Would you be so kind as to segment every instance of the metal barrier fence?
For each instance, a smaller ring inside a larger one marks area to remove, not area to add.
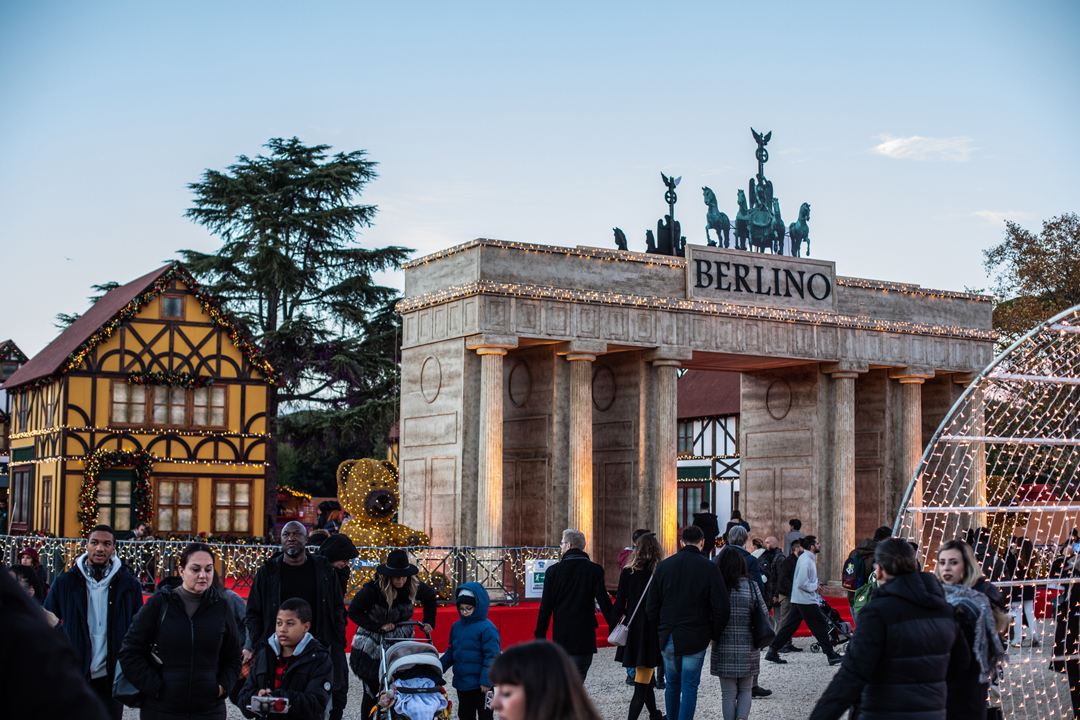
[[[552,547],[416,547],[406,549],[413,563],[420,569],[419,578],[433,587],[441,600],[449,600],[458,586],[466,582],[479,582],[489,591],[492,603],[515,603],[525,596],[527,561],[538,559],[558,559],[560,549]],[[155,583],[164,577],[179,575],[179,558],[188,541],[142,540],[117,542],[117,554],[145,584]],[[6,564],[14,564],[22,547],[35,547],[51,582],[56,576],[70,568],[85,549],[84,539],[0,535],[0,556]],[[216,554],[219,573],[230,587],[248,588],[260,566],[279,550],[279,546],[236,544],[208,542]],[[376,567],[385,560],[390,547],[358,547],[359,557],[354,560],[347,596],[351,597],[362,584],[374,576]]]

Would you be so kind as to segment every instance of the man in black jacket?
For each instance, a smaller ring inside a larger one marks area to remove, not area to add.
[[[719,639],[728,623],[730,611],[729,598],[718,567],[703,554],[704,538],[700,528],[691,524],[682,531],[683,546],[680,551],[657,565],[646,603],[646,613],[658,629],[667,684],[665,698],[668,720],[692,720],[696,709],[698,684],[706,650],[710,641]]]
[[[798,559],[803,551],[801,540],[793,539],[791,543],[791,552],[780,563],[776,572],[775,591],[772,598],[773,605],[779,608],[775,610],[774,621],[775,630],[782,627],[790,610],[790,600],[794,575]],[[788,642],[785,647],[781,648],[780,652],[802,652],[792,642]]]
[[[563,553],[560,561],[546,571],[543,590],[535,632],[536,639],[544,639],[553,616],[552,640],[569,654],[584,682],[596,651],[596,629],[599,625],[595,616],[594,599],[605,617],[610,615],[612,605],[606,590],[604,570],[600,565],[593,563],[584,551],[586,540],[584,534],[576,530],[568,529],[563,532],[560,547]]]
[[[694,514],[692,524],[700,528],[704,535],[704,555],[710,558],[715,548],[716,540],[720,533],[717,515],[710,512],[710,507],[708,502],[700,502],[700,512]]]
[[[294,596],[306,600],[313,610],[311,634],[327,649],[334,664],[335,685],[342,685],[339,679],[347,674],[344,651],[346,642],[346,620],[343,594],[335,568],[326,558],[306,552],[307,531],[303,524],[293,521],[284,526],[281,536],[282,553],[267,560],[257,572],[248,597],[246,616],[247,637],[242,657],[246,663],[257,650],[266,645],[275,631],[276,618],[281,602]],[[341,718],[345,703],[332,702],[330,718],[334,720]],[[335,693],[333,698],[338,699],[340,693]]]
[[[915,553],[904,539],[894,538],[882,541],[875,553],[878,587],[871,602],[863,607],[858,617],[858,626],[839,669],[813,710],[809,720],[837,720],[857,702],[859,720],[878,720],[901,717],[945,720],[946,716],[947,678],[973,661],[967,642],[956,621],[953,607],[947,602],[940,583],[933,574],[917,572]]]
[[[112,697],[112,690],[118,653],[135,615],[143,605],[141,585],[135,575],[116,555],[115,533],[108,525],[98,525],[91,530],[86,543],[86,552],[77,558],[72,568],[57,578],[45,600],[45,608],[61,619],[63,630],[71,644],[83,674],[113,720],[120,720],[124,707]]]

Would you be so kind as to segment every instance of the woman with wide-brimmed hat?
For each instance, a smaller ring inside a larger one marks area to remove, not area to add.
[[[432,588],[418,579],[419,569],[410,563],[407,552],[401,548],[389,551],[386,562],[378,566],[375,578],[364,584],[354,597],[348,608],[348,617],[358,626],[350,656],[350,668],[364,683],[365,689],[361,717],[368,717],[378,695],[378,675],[381,639],[413,637],[414,626],[399,627],[400,623],[411,620],[417,601],[422,605],[425,630],[430,633],[436,621],[436,595]]]

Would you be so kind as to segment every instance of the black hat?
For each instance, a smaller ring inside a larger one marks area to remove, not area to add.
[[[394,549],[389,552],[386,563],[379,565],[376,571],[377,574],[392,577],[406,577],[415,575],[419,572],[418,568],[410,563],[406,551],[401,549]]]
[[[341,560],[351,560],[359,555],[358,551],[349,537],[339,533],[330,536],[323,540],[320,547],[320,552],[328,561],[333,562]]]
[[[477,603],[476,597],[472,591],[466,588],[462,588],[458,590],[456,602],[457,606],[463,604],[473,606],[475,607]]]

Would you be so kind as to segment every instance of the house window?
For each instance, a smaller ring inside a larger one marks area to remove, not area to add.
[[[154,425],[185,425],[187,391],[183,388],[164,386],[155,386],[152,390],[152,416]]]
[[[98,482],[98,524],[108,524],[116,532],[130,530],[133,517],[132,510],[132,491],[134,483],[134,471],[119,471],[115,472],[102,473]]]
[[[32,476],[31,467],[20,467],[11,469],[11,488],[10,533],[14,535],[25,535],[29,529],[30,495]]]
[[[19,367],[17,363],[6,362],[1,364],[0,365],[0,379],[8,379]]]
[[[123,381],[114,381],[112,387],[112,406],[111,417],[113,423],[134,424],[140,424],[145,421],[146,409],[146,388],[138,385],[130,385]]]
[[[677,452],[680,453],[692,454],[693,448],[693,421],[678,422],[678,439]]]
[[[180,532],[191,533],[195,531],[195,480],[182,479],[184,480],[160,480],[157,485],[157,518],[155,529],[161,532]]]
[[[193,426],[206,426],[221,427],[225,426],[226,387],[211,387],[195,389],[193,395]]]
[[[53,480],[52,476],[43,476],[42,481],[42,514],[40,530],[51,531],[52,521],[52,492]]]
[[[183,297],[164,295],[161,300],[161,318],[183,319],[184,301]]]
[[[251,485],[249,481],[228,481],[220,480],[215,482],[213,515],[214,519],[214,532],[250,533]]]

